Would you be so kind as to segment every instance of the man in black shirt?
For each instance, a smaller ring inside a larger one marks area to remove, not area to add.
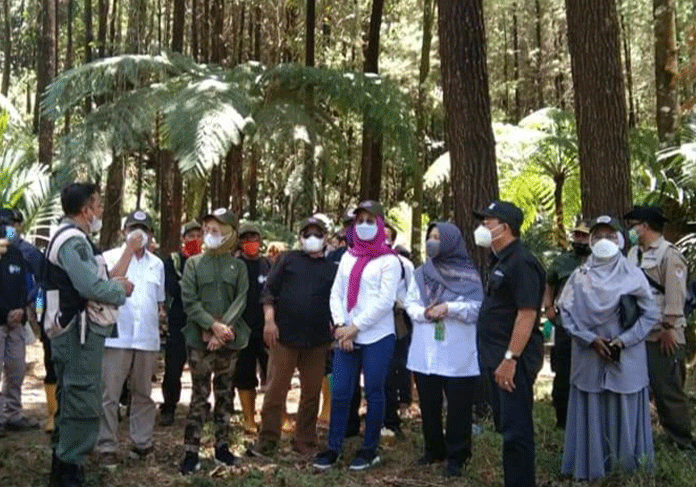
[[[261,293],[271,266],[270,260],[260,255],[261,233],[258,227],[251,223],[242,223],[239,232],[240,250],[239,257],[245,264],[248,272],[249,288],[247,294],[247,303],[243,315],[244,320],[251,330],[249,342],[246,348],[239,351],[234,377],[234,386],[238,391],[244,419],[244,428],[247,433],[256,433],[255,410],[256,388],[259,384],[257,376],[257,363],[261,371],[262,381],[265,381],[268,356],[263,339],[264,318],[262,305],[260,301]]]
[[[482,374],[488,378],[491,391],[491,400],[496,428],[503,436],[503,467],[506,487],[534,486],[535,482],[534,451],[534,433],[532,413],[533,399],[533,384],[543,360],[543,338],[538,326],[540,309],[545,283],[545,273],[538,261],[519,241],[520,228],[523,221],[522,211],[511,203],[495,201],[484,210],[474,214],[483,221],[473,234],[477,245],[491,248],[493,255],[485,296],[481,308],[477,327],[479,360]]]
[[[168,336],[165,348],[165,371],[162,386],[164,401],[160,409],[160,426],[169,426],[173,424],[176,406],[180,399],[181,387],[181,377],[186,359],[186,348],[185,339],[181,330],[186,324],[186,315],[183,308],[180,283],[184,267],[187,259],[201,252],[203,236],[201,225],[195,221],[190,221],[182,227],[182,247],[180,251],[174,252],[164,261],[165,277],[165,289],[167,297]]]
[[[320,391],[325,367],[326,355],[332,340],[329,302],[332,284],[337,270],[336,264],[324,256],[326,226],[319,218],[311,217],[303,221],[300,228],[300,238],[301,250],[287,252],[275,263],[268,276],[261,300],[264,305],[264,340],[269,347],[271,355],[269,375],[262,411],[262,420],[258,449],[262,454],[269,454],[274,451],[280,438],[281,426],[287,394],[295,368],[300,369],[301,395],[292,447],[301,454],[311,454],[316,444],[316,425]]]

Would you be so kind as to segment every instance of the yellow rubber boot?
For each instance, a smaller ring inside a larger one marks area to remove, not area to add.
[[[44,426],[44,431],[47,433],[51,433],[54,429],[54,420],[57,409],[56,390],[56,384],[45,384],[45,390],[47,406],[48,416],[47,420]]]
[[[256,434],[257,430],[257,426],[255,420],[255,408],[256,390],[238,390],[244,421],[243,426],[246,433],[251,434]]]
[[[330,421],[331,409],[331,388],[328,376],[325,376],[322,381],[321,396],[322,396],[321,409],[318,418],[318,424],[324,426],[328,426]]]

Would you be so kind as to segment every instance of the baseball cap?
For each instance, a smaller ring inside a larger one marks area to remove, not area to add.
[[[9,208],[2,208],[0,211],[0,224],[11,225],[17,222],[14,210]]]
[[[634,206],[632,210],[623,216],[624,221],[630,221],[628,220],[661,224],[669,221],[664,215],[660,207],[654,206]]]
[[[211,218],[217,220],[220,224],[228,225],[235,229],[238,227],[238,217],[231,211],[225,208],[218,208],[205,216],[203,219],[204,222]]]
[[[482,220],[488,217],[496,218],[501,221],[509,225],[514,232],[519,232],[524,219],[523,212],[516,206],[510,202],[502,201],[493,201],[488,207],[480,211],[474,211],[475,217]]]
[[[591,222],[590,227],[590,233],[597,227],[602,225],[606,225],[610,227],[614,230],[619,232],[622,231],[622,227],[618,220],[608,215],[603,215],[596,218]]]
[[[136,210],[127,215],[124,225],[124,228],[134,225],[141,225],[146,227],[149,231],[153,231],[152,222],[150,216],[145,212],[141,210]]]
[[[245,222],[241,224],[240,224],[238,233],[240,237],[245,234],[249,233],[253,233],[261,235],[260,229],[259,228],[255,223],[249,222]]]
[[[194,220],[188,222],[183,225],[181,231],[181,236],[183,237],[189,232],[193,230],[201,230],[202,228],[201,224]]]
[[[302,221],[300,225],[299,232],[302,233],[307,227],[312,226],[316,226],[322,230],[326,234],[327,230],[325,222],[321,219],[314,216],[309,216],[311,217],[306,218]]]
[[[583,219],[578,222],[575,226],[572,231],[577,232],[589,234],[590,232],[589,221]]]
[[[373,215],[377,216],[384,217],[384,213],[382,205],[376,201],[372,200],[365,200],[358,205],[355,210],[356,215],[359,210],[363,210],[367,211]]]
[[[346,210],[341,219],[341,221],[343,225],[347,225],[353,222],[355,218],[355,207],[351,207]]]

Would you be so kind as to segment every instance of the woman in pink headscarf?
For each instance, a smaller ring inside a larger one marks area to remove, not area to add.
[[[384,220],[382,207],[375,201],[366,201],[357,206],[355,219],[352,229],[354,244],[342,257],[332,289],[330,303],[333,320],[337,327],[335,335],[338,344],[333,361],[333,384],[330,425],[327,450],[315,457],[314,466],[319,469],[328,469],[335,464],[341,451],[347,425],[350,402],[362,368],[364,376],[364,388],[368,406],[366,418],[363,445],[350,465],[350,470],[364,470],[378,463],[380,458],[377,452],[385,410],[384,385],[395,343],[395,333],[393,310],[398,284],[402,275],[402,268],[399,260],[385,241]]]

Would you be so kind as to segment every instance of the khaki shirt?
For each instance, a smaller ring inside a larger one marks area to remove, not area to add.
[[[675,326],[675,336],[678,344],[685,344],[684,330],[686,322],[683,312],[686,296],[686,285],[688,270],[686,260],[676,247],[661,236],[647,248],[641,249],[642,256],[639,262],[639,246],[634,246],[629,252],[628,257],[629,261],[637,265],[652,279],[665,288],[664,295],[651,286],[652,291],[661,314],[661,323],[652,331],[647,340],[656,341],[663,328],[662,323]]]
[[[246,297],[249,286],[247,270],[244,263],[228,254],[215,256],[204,253],[187,259],[180,284],[183,304],[187,317],[187,323],[182,331],[186,339],[187,346],[197,349],[203,349],[207,346],[203,338],[203,331],[209,329],[216,320],[232,328],[236,337],[225,345],[228,349],[239,350],[247,346],[250,334],[250,329],[242,318],[246,303]]]

